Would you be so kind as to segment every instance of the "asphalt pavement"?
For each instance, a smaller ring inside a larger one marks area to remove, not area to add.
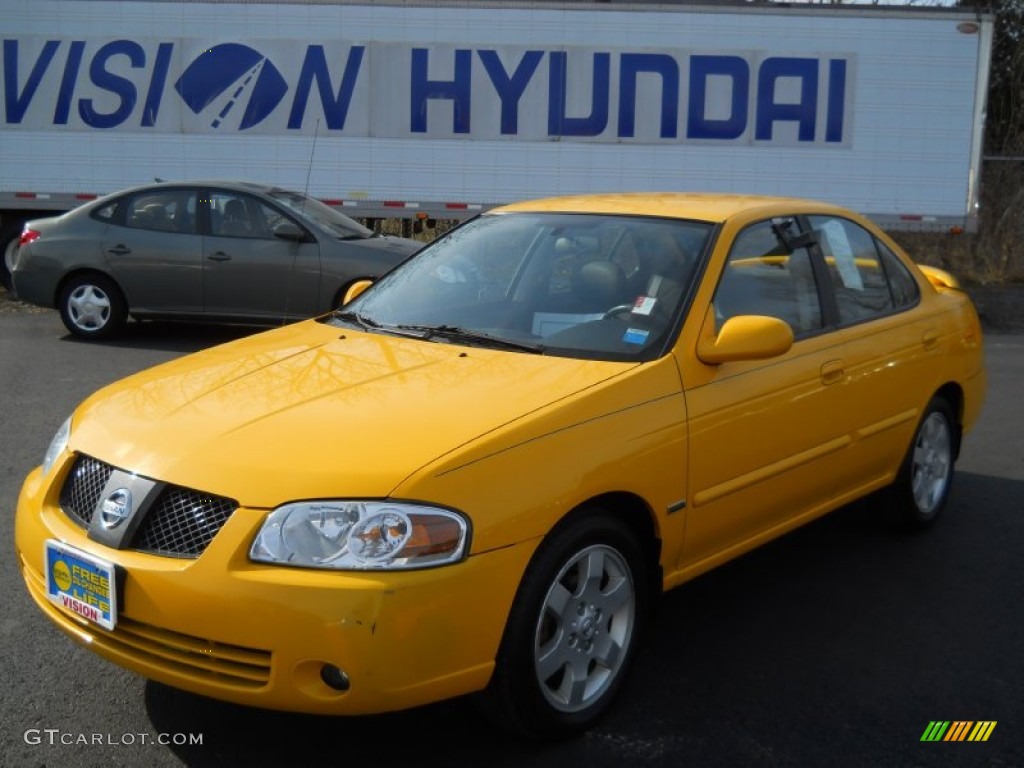
[[[40,460],[53,433],[74,406],[96,388],[142,368],[244,334],[245,330],[174,324],[133,324],[124,340],[107,344],[79,343],[68,338],[54,312],[0,314],[0,476],[2,611],[0,618],[0,766],[336,765],[415,766],[806,766],[1024,766],[1024,407],[1024,335],[988,336],[986,348],[990,385],[982,421],[966,441],[949,506],[936,528],[922,535],[897,532],[877,498],[860,501],[671,592],[663,601],[655,625],[620,699],[601,725],[579,738],[556,744],[523,744],[496,731],[479,716],[470,698],[391,715],[343,719],[265,712],[212,701],[154,684],[111,665],[71,642],[40,615],[24,589],[13,546],[13,511],[22,478]],[[933,720],[996,722],[987,742],[921,742],[925,730]]]

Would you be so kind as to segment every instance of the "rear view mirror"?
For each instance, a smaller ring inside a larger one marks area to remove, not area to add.
[[[698,343],[697,356],[704,363],[714,365],[734,361],[765,359],[781,355],[790,350],[794,339],[792,329],[786,322],[774,317],[755,315],[744,315],[727,319],[715,338],[703,339]]]

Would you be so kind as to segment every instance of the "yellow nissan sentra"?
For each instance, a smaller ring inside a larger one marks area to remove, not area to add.
[[[983,398],[982,336],[975,310],[950,275],[914,265],[888,237],[865,219],[835,206],[792,199],[676,194],[626,194],[541,200],[492,210],[449,233],[370,287],[353,285],[347,304],[333,314],[207,350],[130,377],[91,396],[60,429],[18,499],[16,538],[24,580],[36,603],[62,630],[105,658],[167,685],[239,703],[308,713],[380,713],[477,691],[500,721],[528,734],[558,734],[586,727],[605,711],[622,683],[658,594],[858,497],[885,488],[876,498],[909,525],[928,526],[946,506],[962,436],[976,420]]]

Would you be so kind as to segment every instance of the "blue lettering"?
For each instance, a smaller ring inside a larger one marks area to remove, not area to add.
[[[775,121],[798,122],[798,141],[813,142],[815,137],[816,105],[818,78],[818,61],[814,59],[773,57],[765,60],[759,69],[755,139],[760,140],[771,140],[773,136],[773,125]],[[776,83],[781,78],[796,78],[800,80],[800,98],[798,103],[776,103]]]
[[[610,53],[595,53],[594,56],[591,114],[585,117],[570,117],[566,116],[567,102],[567,54],[563,52],[551,52],[550,57],[548,134],[552,136],[598,136],[604,131],[608,123],[610,79]]]
[[[344,72],[339,89],[335,95],[323,47],[319,45],[309,45],[299,78],[288,122],[288,129],[300,129],[305,111],[312,83],[316,80],[327,127],[334,130],[343,130],[365,50],[365,46],[354,46],[350,48]]]
[[[620,81],[618,131],[620,137],[631,137],[635,136],[636,92],[637,76],[641,71],[661,75],[662,92],[660,138],[676,138],[678,132],[679,68],[674,58],[667,54],[651,54],[623,53],[620,62]]]
[[[66,61],[53,119],[54,125],[65,125],[68,121],[75,83],[79,73],[85,45],[85,41],[73,41],[70,46],[68,57]]]
[[[120,96],[120,106],[108,113],[102,113],[95,109],[92,98],[79,100],[79,115],[87,125],[97,128],[110,128],[121,124],[131,113],[134,108],[137,98],[136,88],[130,80],[112,73],[106,69],[107,62],[115,56],[122,55],[127,56],[132,67],[137,69],[145,66],[145,52],[139,44],[129,40],[117,40],[100,47],[90,66],[90,78],[95,86]]]
[[[543,51],[526,51],[511,77],[506,72],[496,51],[492,50],[479,50],[478,54],[501,102],[500,129],[502,134],[518,134],[518,104],[529,82],[536,70],[543,56]]]
[[[8,124],[17,124],[21,122],[34,96],[42,78],[53,58],[59,46],[59,41],[51,40],[46,42],[30,73],[25,85],[19,95],[18,88],[18,40],[4,39],[3,44],[4,81],[6,113],[5,118]]]
[[[832,59],[829,63],[829,78],[825,142],[841,142],[843,138],[843,131],[845,115],[846,69],[846,61],[841,59]]]
[[[141,121],[142,127],[153,127],[156,122],[173,52],[173,43],[164,43],[159,44],[150,81]]]
[[[749,64],[739,56],[696,55],[690,58],[690,68],[687,128],[687,137],[693,139],[737,139],[746,131],[748,117],[748,101],[750,78]],[[715,119],[707,117],[708,80],[710,76],[728,77],[731,81],[731,101],[728,117]]]
[[[453,133],[470,133],[470,117],[472,50],[459,49],[455,50],[455,79],[451,81],[436,81],[428,79],[428,67],[429,49],[415,47],[412,52],[410,115],[410,131],[417,133],[427,133],[427,102],[431,99],[448,99],[453,101]]]

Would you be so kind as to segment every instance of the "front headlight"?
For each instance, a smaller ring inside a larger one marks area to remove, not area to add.
[[[70,416],[60,427],[54,436],[44,456],[42,465],[43,469],[43,475],[48,474],[54,463],[67,447],[69,441],[71,424]]]
[[[266,519],[250,550],[250,558],[255,561],[294,566],[344,570],[411,569],[442,565],[458,561],[464,556],[468,533],[468,524],[460,514],[444,509],[411,503],[333,500],[292,503],[275,509]]]

